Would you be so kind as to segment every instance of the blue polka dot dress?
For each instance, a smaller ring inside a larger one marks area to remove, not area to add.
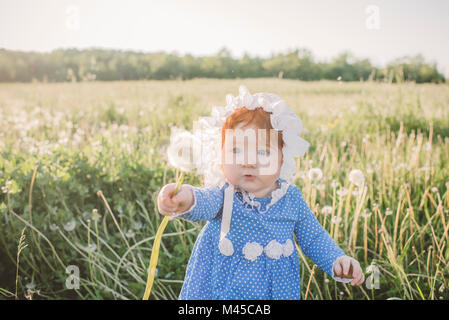
[[[179,217],[192,221],[208,221],[199,234],[187,267],[185,279],[179,298],[183,299],[232,300],[249,300],[300,299],[300,268],[298,256],[293,237],[295,235],[302,252],[316,263],[318,267],[333,277],[332,267],[337,258],[345,255],[318,221],[306,203],[299,188],[279,178],[278,193],[281,185],[285,186],[283,195],[272,204],[272,193],[269,197],[252,199],[261,204],[257,206],[249,206],[241,191],[234,193],[229,230],[226,235],[226,239],[233,249],[226,251],[219,248],[224,202],[224,191],[230,184],[226,183],[221,187],[193,187],[195,200],[193,206]]]

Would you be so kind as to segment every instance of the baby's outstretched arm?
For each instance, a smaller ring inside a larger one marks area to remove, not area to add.
[[[336,244],[327,231],[323,228],[314,215],[303,198],[301,191],[298,189],[299,213],[298,219],[294,231],[300,247],[304,254],[314,261],[318,266],[321,269],[338,281],[348,282],[343,278],[352,278],[351,285],[360,285],[364,280],[364,276],[361,268],[358,262],[354,259],[345,255],[344,251]]]
[[[335,262],[333,266],[334,275],[340,277],[350,278],[354,280],[351,281],[351,285],[359,285],[363,283],[365,278],[362,270],[358,261],[351,257],[347,256],[340,256]]]
[[[162,215],[177,216],[178,215],[184,219],[194,221],[204,221],[213,219],[219,214],[222,207],[223,207],[224,195],[224,187],[195,187],[184,183],[177,194],[173,195],[175,187],[175,183],[171,183],[164,186],[159,193],[157,201],[159,211]]]
[[[192,189],[187,185],[183,184],[176,195],[174,195],[174,192],[176,185],[175,183],[171,183],[164,186],[161,190],[159,194],[157,199],[157,203],[159,211],[162,215],[166,215],[170,216],[176,213],[181,213],[186,211],[193,205],[194,201],[194,197]]]

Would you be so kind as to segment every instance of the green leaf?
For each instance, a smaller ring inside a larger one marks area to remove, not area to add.
[[[425,298],[417,282],[415,280],[415,284],[419,292],[422,299],[423,300],[425,300]]]
[[[415,236],[416,230],[409,238],[406,243],[403,249],[399,259],[398,260],[398,264],[402,264],[402,261],[405,257],[412,240],[413,240],[414,234]]]

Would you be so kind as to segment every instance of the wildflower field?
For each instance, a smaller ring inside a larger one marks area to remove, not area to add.
[[[308,204],[321,223],[347,254],[357,259],[365,272],[366,283],[358,287],[336,282],[314,266],[313,261],[301,254],[301,294],[305,299],[449,299],[449,85],[434,84],[355,82],[307,82],[277,79],[248,79],[226,80],[196,79],[195,80],[8,84],[0,84],[0,299],[141,299],[144,293],[150,254],[157,229],[163,217],[157,212],[156,197],[163,184],[176,181],[176,171],[168,165],[166,152],[172,127],[191,129],[198,116],[209,116],[212,105],[224,106],[226,93],[237,94],[239,85],[244,84],[252,92],[272,92],[284,99],[303,121],[303,138],[311,143],[309,151],[297,161],[298,170],[294,183],[301,189]],[[180,291],[189,257],[198,233],[204,224],[175,219],[169,222],[162,239],[157,273],[150,299],[176,299]],[[187,172],[183,182],[200,186],[203,178]]]

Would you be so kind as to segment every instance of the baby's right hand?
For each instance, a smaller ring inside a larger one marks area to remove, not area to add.
[[[164,186],[161,190],[158,196],[157,201],[158,209],[161,214],[165,216],[170,216],[174,214],[184,213],[192,206],[194,202],[194,198],[193,191],[189,185],[183,184],[179,189],[177,194],[173,196],[176,185],[175,183],[171,183]]]

